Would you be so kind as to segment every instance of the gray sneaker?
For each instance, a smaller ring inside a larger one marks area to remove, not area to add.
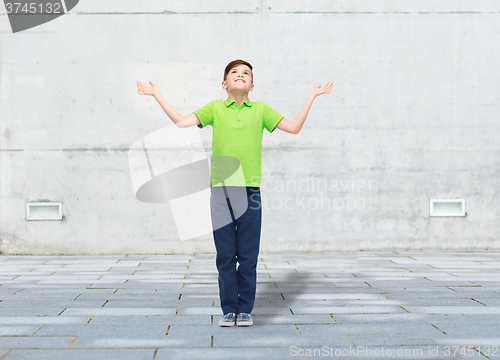
[[[228,327],[233,326],[235,325],[236,317],[236,313],[232,312],[234,313],[226,313],[223,317],[219,322],[219,326],[224,326]]]
[[[253,325],[253,321],[251,315],[247,313],[239,313],[237,316],[236,321],[236,325],[239,326],[248,326]]]

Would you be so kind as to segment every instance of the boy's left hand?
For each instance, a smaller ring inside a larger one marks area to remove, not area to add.
[[[323,86],[318,85],[311,90],[311,95],[315,96],[315,97],[322,94],[328,94],[330,93],[332,88],[333,88],[333,83],[328,82]]]

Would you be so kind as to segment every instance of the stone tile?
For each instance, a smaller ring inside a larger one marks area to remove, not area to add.
[[[248,347],[248,345],[242,344],[234,344],[233,346],[224,348],[220,347],[197,349],[184,348],[178,349],[159,349],[155,358],[155,360],[168,360],[173,359],[194,360],[198,360],[202,359],[207,360],[215,360],[235,358],[235,347],[238,347],[238,352],[237,359],[246,360],[264,359],[269,360],[281,360],[286,358],[290,354],[289,347]]]
[[[30,359],[45,360],[86,360],[90,359],[97,360],[121,360],[125,359],[144,360],[152,360],[155,353],[155,349],[71,349],[49,350],[32,349],[28,351],[24,350],[13,350],[3,359],[10,360],[26,360]]]
[[[399,252],[392,251],[349,254],[307,255],[261,255],[258,265],[257,296],[253,312],[254,326],[246,328],[220,328],[217,323],[222,315],[218,293],[217,275],[214,254],[201,254],[193,256],[134,255],[122,256],[84,256],[0,257],[0,274],[21,274],[0,282],[0,336],[6,347],[14,337],[27,349],[10,350],[4,347],[0,357],[22,359],[29,350],[38,358],[90,357],[103,358],[172,358],[219,358],[230,355],[238,348],[238,358],[284,359],[292,356],[290,348],[320,350],[324,346],[337,350],[345,350],[355,345],[396,350],[428,349],[431,344],[439,344],[440,355],[433,358],[447,358],[442,351],[445,345],[494,345],[500,337],[497,314],[500,297],[500,283],[497,279],[500,260],[500,253],[482,252],[467,253]],[[78,335],[69,349],[65,349],[71,341],[68,332]],[[430,358],[418,354],[410,358]],[[362,358],[381,358],[372,355]],[[317,358],[311,353],[307,358]],[[355,358],[348,355],[341,358]]]
[[[48,349],[61,348],[67,348],[75,337],[73,336],[25,336],[17,335],[15,336],[0,336],[0,349],[39,349],[44,348]]]

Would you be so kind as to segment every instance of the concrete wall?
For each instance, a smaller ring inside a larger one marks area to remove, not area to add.
[[[255,89],[249,96],[252,101],[264,101],[291,120],[303,106],[312,87],[332,80],[335,84],[331,94],[317,97],[301,132],[296,136],[277,130],[271,135],[264,130],[262,196],[264,201],[261,252],[344,251],[390,249],[500,249],[499,182],[500,7],[499,1],[270,1],[113,1],[83,0],[67,15],[31,30],[12,34],[3,3],[0,7],[0,251],[5,254],[188,254],[215,251],[211,233],[193,240],[180,241],[169,204],[139,203],[132,188],[127,152],[135,141],[172,123],[154,99],[137,94],[135,81],[155,82],[167,100],[179,112],[186,115],[212,100],[228,97],[220,85],[225,64],[239,57],[254,65]],[[26,221],[26,202],[44,200],[63,202],[64,221]],[[429,218],[430,198],[465,198],[467,217]],[[211,153],[212,128],[199,129],[207,155]]]

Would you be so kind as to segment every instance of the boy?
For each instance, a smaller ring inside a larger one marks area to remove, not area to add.
[[[162,96],[156,86],[150,81],[151,87],[146,87],[137,81],[138,93],[154,96],[171,120],[180,128],[198,125],[199,129],[212,124],[213,132],[211,175],[211,194],[210,203],[212,218],[214,241],[217,253],[216,258],[221,306],[224,316],[219,322],[219,326],[245,326],[252,325],[253,321],[250,314],[254,305],[256,289],[256,269],[260,243],[262,210],[260,187],[263,128],[271,133],[277,128],[290,134],[299,134],[315,96],[330,93],[334,83],[327,82],[323,87],[319,85],[313,88],[303,108],[294,120],[290,121],[262,102],[251,102],[248,97],[249,92],[254,90],[252,65],[243,60],[235,60],[226,65],[222,86],[229,96],[225,101],[215,100],[208,103],[203,107],[186,116],[180,114],[172,108]]]

